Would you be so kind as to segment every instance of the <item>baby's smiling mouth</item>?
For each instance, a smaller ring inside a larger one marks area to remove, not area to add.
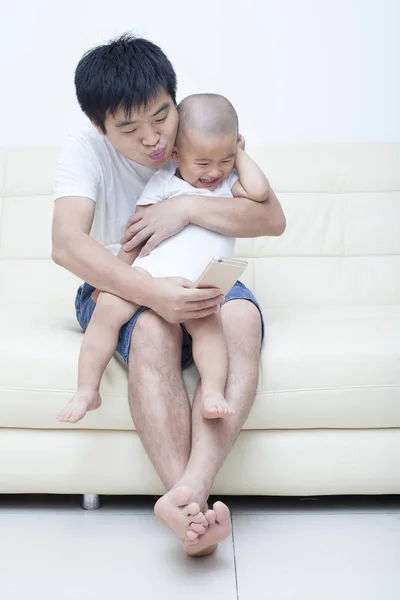
[[[199,180],[201,184],[206,186],[207,187],[211,187],[215,185],[219,182],[220,178],[221,177],[219,177],[212,179],[204,178],[200,178]]]

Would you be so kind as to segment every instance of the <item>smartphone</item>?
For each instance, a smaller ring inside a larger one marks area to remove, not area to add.
[[[229,258],[215,257],[210,262],[197,281],[195,285],[196,288],[210,288],[212,287],[219,288],[225,296],[243,273],[248,265],[247,261]]]

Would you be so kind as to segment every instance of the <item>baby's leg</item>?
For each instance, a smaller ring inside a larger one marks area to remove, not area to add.
[[[83,418],[87,411],[97,409],[101,403],[99,391],[100,384],[103,373],[113,354],[117,345],[119,330],[134,314],[138,310],[138,306],[123,299],[108,293],[100,292],[92,317],[85,333],[80,352],[78,370],[78,391],[57,417],[59,421],[74,423]]]
[[[223,333],[220,312],[204,318],[185,322],[185,326],[193,341],[193,357],[201,378],[202,412],[203,417],[213,419],[230,417],[233,413],[225,399],[225,389],[228,373],[228,352]]]

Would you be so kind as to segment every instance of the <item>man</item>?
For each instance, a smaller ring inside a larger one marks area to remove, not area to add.
[[[217,473],[234,443],[250,411],[256,390],[262,329],[259,307],[253,295],[245,288],[231,290],[221,311],[230,364],[226,395],[234,414],[230,419],[204,420],[200,413],[199,394],[196,393],[191,411],[181,372],[181,364],[187,364],[191,357],[190,340],[178,323],[212,314],[223,300],[218,290],[195,290],[187,280],[176,278],[148,278],[115,257],[119,239],[145,185],[155,170],[167,162],[173,149],[178,123],[176,104],[176,77],[171,64],[161,50],[150,42],[125,35],[110,43],[91,50],[80,60],[74,77],[78,101],[94,127],[78,136],[71,136],[60,156],[56,179],[56,196],[53,225],[53,260],[87,282],[79,289],[76,304],[78,321],[85,330],[95,306],[92,292],[97,288],[151,309],[138,311],[121,330],[117,350],[128,364],[130,406],[133,420],[144,447],[168,492],[155,505],[156,516],[179,535],[186,553],[193,556],[209,555],[231,531],[229,508],[220,502],[215,503],[212,510],[207,510],[207,499]],[[130,219],[122,241],[127,251],[144,242],[143,255],[190,223],[234,237],[254,237],[264,235],[280,235],[285,230],[285,219],[279,202],[271,189],[266,202],[256,203],[244,198],[221,198],[181,196],[138,210]]]

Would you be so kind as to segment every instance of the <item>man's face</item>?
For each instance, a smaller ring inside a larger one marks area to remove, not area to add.
[[[178,124],[178,113],[172,99],[163,89],[145,108],[132,110],[130,114],[126,115],[123,109],[119,108],[115,115],[108,115],[105,121],[105,128],[107,137],[116,150],[127,158],[147,167],[154,168],[159,168],[170,158],[174,145]]]
[[[173,153],[172,158],[178,162],[179,167],[179,171],[183,179],[195,187],[207,189],[213,191],[228,177],[234,168],[237,149],[237,143],[238,135],[236,131],[226,135],[207,136],[199,132],[194,131],[185,133]]]

